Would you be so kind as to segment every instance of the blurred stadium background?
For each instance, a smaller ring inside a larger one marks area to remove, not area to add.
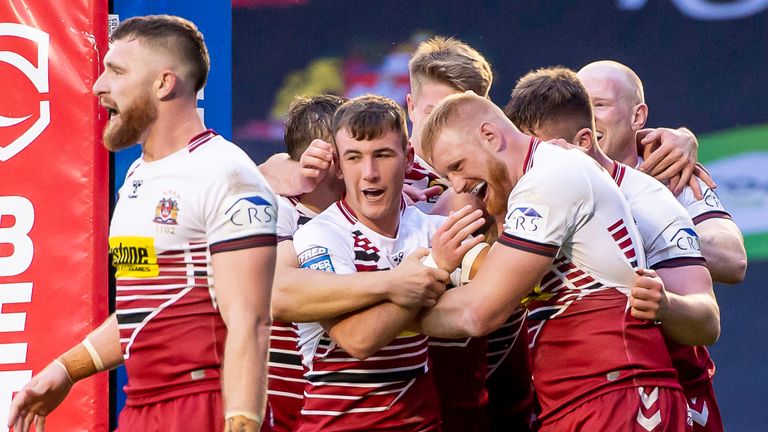
[[[458,37],[483,53],[493,66],[495,78],[490,97],[503,107],[518,78],[529,70],[548,65],[562,65],[576,69],[594,60],[615,59],[632,67],[644,81],[646,100],[650,108],[649,126],[688,127],[699,136],[699,157],[717,178],[719,195],[745,235],[750,262],[744,284],[716,287],[722,315],[722,337],[711,350],[717,365],[715,384],[727,431],[764,431],[768,418],[764,405],[768,398],[768,353],[765,291],[768,287],[768,78],[768,1],[661,0],[545,1],[532,0],[498,1],[434,0],[408,1],[240,0],[233,2],[233,137],[257,162],[282,149],[282,118],[293,95],[330,92],[351,97],[368,92],[387,95],[403,103],[408,89],[407,61],[417,42],[436,34]]]
[[[598,2],[559,0],[474,1],[460,0],[233,0],[231,16],[232,138],[259,163],[282,149],[282,120],[292,98],[299,94],[310,95],[330,93],[352,97],[369,92],[386,95],[404,104],[409,85],[407,63],[417,43],[436,34],[459,38],[482,52],[493,66],[495,77],[490,97],[499,105],[505,105],[518,78],[530,70],[551,65],[561,65],[576,69],[594,60],[613,59],[632,67],[644,82],[646,101],[650,108],[648,126],[688,127],[699,136],[699,159],[710,169],[718,184],[717,193],[744,233],[750,261],[746,279],[741,285],[715,287],[721,307],[722,334],[719,342],[710,349],[717,365],[716,388],[727,431],[744,432],[763,430],[768,421],[768,412],[762,408],[768,397],[768,353],[765,291],[768,287],[768,142],[768,54],[768,0],[605,0]],[[129,0],[116,0],[117,4],[137,3]]]

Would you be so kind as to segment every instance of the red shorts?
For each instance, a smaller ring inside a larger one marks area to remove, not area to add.
[[[707,388],[702,392],[698,392],[694,394],[687,392],[686,397],[688,403],[689,413],[692,420],[693,432],[723,432],[724,428],[720,412],[714,393],[711,380],[709,380]]]
[[[222,432],[224,428],[223,402],[220,391],[209,391],[180,396],[150,404],[134,406],[126,405],[120,413],[117,432]],[[261,428],[261,432],[271,432],[270,421],[265,421]],[[264,419],[270,419],[269,408]]]
[[[180,396],[147,405],[131,406],[126,405],[120,414],[118,422],[118,432],[222,432],[224,424],[223,404],[220,392],[216,391],[209,391]]]
[[[541,426],[540,432],[593,431],[642,432],[683,431],[690,430],[687,407],[682,391],[673,389],[656,387],[636,387],[612,391],[593,398],[581,404],[563,416],[553,420],[545,420]]]

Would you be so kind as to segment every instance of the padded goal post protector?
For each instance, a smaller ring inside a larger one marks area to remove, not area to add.
[[[100,139],[106,115],[90,91],[101,70],[101,61],[107,49],[107,0],[8,0],[0,3],[0,153],[0,432],[5,431],[12,395],[51,361],[78,342],[106,318],[108,310],[108,270],[107,237],[109,210],[109,159]],[[65,402],[48,418],[47,429],[57,431],[106,431],[108,427],[108,375],[100,374],[77,383]]]

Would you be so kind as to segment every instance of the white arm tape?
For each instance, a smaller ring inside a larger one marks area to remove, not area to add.
[[[95,366],[97,371],[104,371],[104,365],[102,360],[100,356],[95,348],[89,340],[86,337],[82,342],[83,346],[85,347],[89,354]]]
[[[58,359],[54,359],[52,363],[57,365],[62,368],[65,373],[71,384],[74,384],[74,382],[69,374],[69,373],[65,365]]]
[[[241,416],[247,419],[255,422],[261,425],[263,420],[263,415],[259,415],[253,412],[247,411],[238,411],[232,410],[234,411],[227,411],[225,416],[225,420],[233,417]]]
[[[490,246],[488,243],[482,242],[475,246],[466,253],[462,259],[460,281],[460,285],[464,285],[470,281],[470,274],[473,264],[479,255],[482,251]]]

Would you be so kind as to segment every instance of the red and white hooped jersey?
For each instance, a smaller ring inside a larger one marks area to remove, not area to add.
[[[402,431],[433,430],[438,427],[440,414],[435,387],[430,374],[426,335],[404,332],[366,360],[356,360],[332,339],[319,323],[299,323],[300,346],[309,382],[305,394],[305,401],[297,431],[374,430]],[[430,247],[432,235],[445,218],[426,215],[415,207],[402,205],[397,237],[393,238],[386,237],[372,230],[358,221],[353,212],[343,200],[337,202],[298,230],[293,239],[301,268],[345,274],[393,269],[407,256],[419,248]]]
[[[226,329],[216,305],[211,257],[215,253],[262,246],[275,246],[277,211],[274,195],[257,167],[241,149],[209,130],[193,138],[187,147],[159,160],[147,162],[140,158],[133,163],[120,190],[110,229],[110,251],[116,271],[116,315],[128,378],[125,389],[129,404],[140,405],[194,392],[220,389],[220,373]]]
[[[268,370],[268,394],[272,415],[274,431],[292,431],[302,408],[306,383],[304,376],[305,371],[298,348],[298,329],[295,323],[273,320],[270,338]],[[278,209],[277,232],[278,242],[293,239],[293,235],[297,229],[316,216],[315,212],[305,206],[295,197],[287,197],[277,196]]]
[[[504,230],[498,242],[503,245],[554,258],[551,267],[528,302],[528,326],[534,384],[542,409],[540,419],[557,418],[570,408],[600,394],[620,388],[648,385],[679,388],[659,325],[634,319],[629,313],[628,296],[635,279],[635,268],[646,266],[641,237],[633,222],[629,207],[622,194],[605,170],[578,149],[566,149],[532,138],[523,169],[524,173],[510,195]]]

